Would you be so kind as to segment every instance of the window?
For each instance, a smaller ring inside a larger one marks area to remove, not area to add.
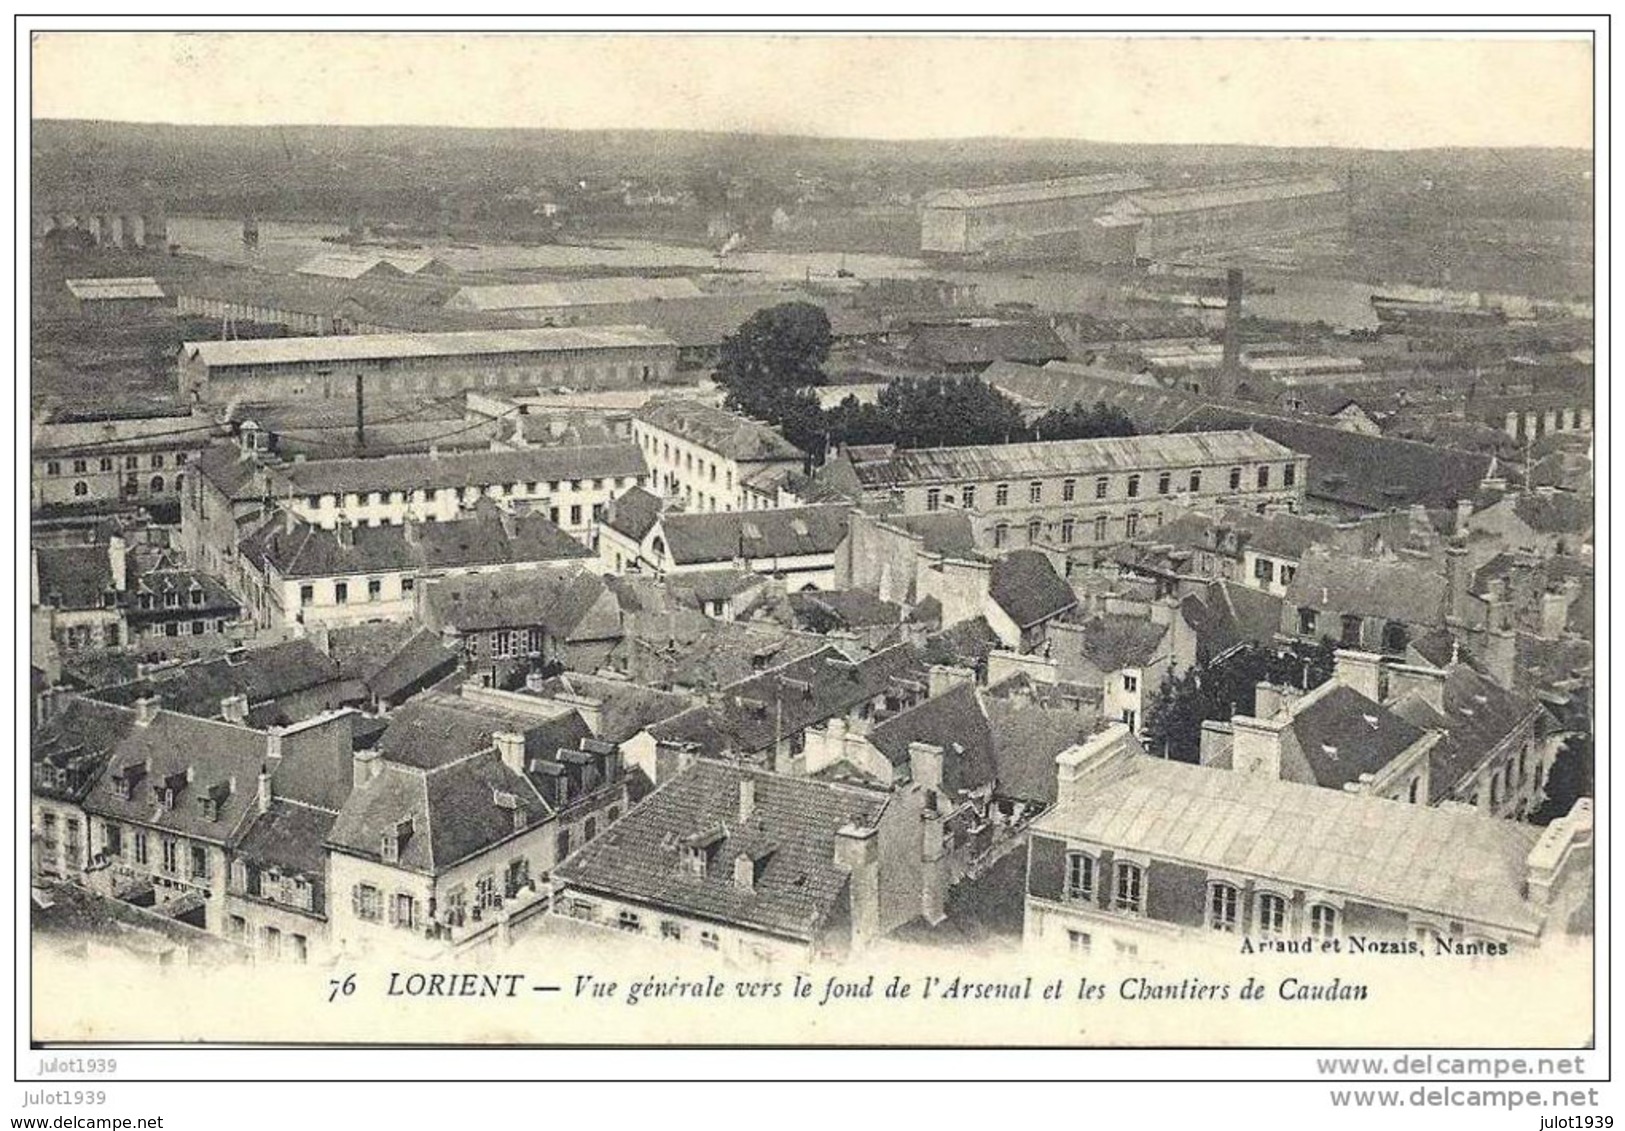
[[[973,509],[975,505],[976,491],[975,486],[967,485],[962,489],[962,507],[967,510]]]
[[[72,469],[75,474],[82,474],[86,473],[88,469],[88,465],[85,459],[80,458],[72,460]]]
[[[926,507],[927,511],[932,512],[939,511],[941,504],[941,491],[937,488],[931,488],[927,490],[926,499]]]
[[[1279,576],[1282,585],[1286,585],[1290,584],[1295,576],[1296,571],[1295,566],[1283,563],[1280,567]]]
[[[334,599],[337,604],[346,604],[348,600],[348,584],[345,582],[337,582],[334,586]]]
[[[1158,493],[1165,496],[1171,492],[1171,473],[1167,472],[1163,472],[1159,475],[1158,482]]]
[[[702,930],[700,934],[700,941],[702,949],[713,950],[718,950],[720,946],[720,938],[716,931],[708,930]]]
[[[1074,541],[1074,520],[1070,518],[1062,519],[1060,526],[1061,542],[1068,544]]]
[[[573,525],[580,525],[582,521],[582,508],[580,504],[570,506],[570,523]]]
[[[139,457],[133,455],[125,456],[125,468],[129,470],[135,470],[139,468]]]
[[[660,935],[663,940],[681,942],[683,937],[683,928],[681,924],[670,920],[662,920],[660,926]]]
[[[583,832],[583,836],[584,842],[593,840],[596,836],[597,826],[596,818],[592,817],[588,817],[584,823]]]
[[[1133,474],[1128,477],[1127,494],[1129,498],[1139,497],[1140,477],[1138,474]]]
[[[505,897],[509,899],[516,898],[520,891],[529,885],[530,879],[530,869],[528,859],[522,857],[513,859],[509,862],[504,874],[504,885]]]
[[[476,904],[477,908],[492,908],[500,906],[501,898],[497,892],[495,874],[488,872],[479,876],[476,881],[475,890]]]
[[[1242,473],[1239,467],[1230,469],[1229,478],[1229,486],[1231,491],[1235,491],[1240,490]]]
[[[995,493],[995,506],[1007,506],[1009,502],[1009,485],[1001,483],[996,486]]]
[[[1108,494],[1108,478],[1103,476],[1095,479],[1095,498],[1100,499],[1105,499]]]
[[[164,491],[165,487],[165,480],[163,476],[154,476],[150,481],[150,490],[155,493],[160,493]]]
[[[298,963],[305,963],[308,959],[308,944],[306,936],[299,934],[291,934],[290,939],[293,960]]]
[[[1125,518],[1125,538],[1132,539],[1137,536],[1139,523],[1139,515],[1135,513],[1130,513]]]
[[[281,932],[277,927],[267,926],[262,929],[261,938],[261,949],[265,956],[272,960],[279,960],[281,956]]]
[[[1213,883],[1209,889],[1208,914],[1208,926],[1215,931],[1234,933],[1237,927],[1239,900],[1239,890],[1229,883]]]
[[[1067,933],[1068,951],[1077,956],[1086,956],[1090,953],[1092,946],[1092,939],[1090,933],[1068,928]]]
[[[1091,856],[1081,852],[1074,852],[1067,855],[1066,898],[1085,901],[1093,901],[1095,897],[1096,860]]]
[[[1282,479],[1284,487],[1291,488],[1295,486],[1296,478],[1296,465],[1291,463],[1283,465]]]
[[[1318,614],[1316,610],[1308,608],[1299,608],[1299,634],[1305,636],[1314,636],[1317,630]]]
[[[1273,935],[1284,933],[1286,926],[1286,900],[1278,895],[1268,892],[1259,894],[1257,901],[1257,929],[1260,934]]]
[[[1194,493],[1199,492],[1201,488],[1201,471],[1191,471],[1189,478],[1189,492]]]
[[[1274,564],[1271,560],[1261,557],[1255,559],[1254,570],[1255,578],[1266,584],[1271,584],[1274,580]]]
[[[1029,502],[1034,504],[1042,502],[1043,486],[1042,481],[1030,481],[1029,488]]]
[[[231,914],[228,918],[227,931],[228,938],[238,941],[246,940],[247,930],[247,921],[241,916]]]
[[[1420,790],[1420,777],[1413,777],[1409,783],[1408,792],[1408,799],[1409,803],[1414,804],[1418,802]]]
[[[408,893],[397,893],[392,900],[391,909],[391,919],[392,925],[402,928],[411,929],[415,922],[415,898]]]
[[[1335,937],[1338,929],[1338,909],[1332,905],[1320,903],[1310,905],[1309,912],[1310,933],[1314,938],[1325,939]]]
[[[367,581],[367,599],[370,601],[377,601],[381,599],[382,587],[382,580],[374,578]]]
[[[194,879],[208,879],[209,873],[207,850],[203,845],[191,845],[190,850],[190,876]]]
[[[1103,542],[1107,540],[1107,516],[1097,516],[1094,521],[1094,540],[1097,542]]]
[[[1042,523],[1040,519],[1035,518],[1029,521],[1027,528],[1027,540],[1029,545],[1038,543],[1042,535]]]
[[[307,607],[313,603],[314,599],[314,586],[309,584],[300,585],[300,601],[301,607]]]
[[[641,917],[633,911],[622,909],[617,916],[617,929],[631,933],[642,933]]]
[[[135,859],[138,864],[145,865],[149,863],[149,855],[148,836],[146,832],[138,830],[135,834]]]
[[[1260,465],[1257,469],[1257,486],[1260,490],[1269,488],[1270,477],[1268,465]]]
[[[179,874],[179,845],[177,841],[171,838],[163,838],[161,842],[162,854],[162,865],[163,871],[173,874]]]
[[[366,884],[357,884],[353,891],[353,909],[358,918],[368,921],[378,921],[381,916],[381,892],[376,887]]]
[[[402,594],[412,593],[415,588],[415,580],[411,577],[403,577],[400,582],[400,587]]]
[[[1125,674],[1123,678],[1124,691],[1130,693],[1138,691],[1138,676],[1134,674]]]
[[[1139,864],[1124,861],[1116,863],[1116,878],[1114,906],[1116,910],[1139,914],[1143,908],[1143,870]]]
[[[1361,616],[1354,614],[1350,614],[1341,617],[1341,627],[1340,642],[1347,647],[1358,647],[1361,639]]]
[[[52,476],[61,474],[61,465],[59,461],[46,461],[46,474]]]
[[[151,458],[151,467],[156,470],[164,468],[165,464],[165,457],[161,454],[154,454]]]
[[[1137,943],[1116,939],[1114,943],[1114,953],[1119,958],[1136,958],[1139,952]]]
[[[88,493],[88,485],[82,481],[76,481],[73,486],[73,494],[77,497],[85,497]]]
[[[1007,543],[1009,527],[1007,523],[1000,523],[995,526],[993,534],[993,543],[995,548],[1002,548]]]
[[[1069,478],[1062,481],[1062,502],[1070,502],[1074,501],[1076,493],[1076,480]]]

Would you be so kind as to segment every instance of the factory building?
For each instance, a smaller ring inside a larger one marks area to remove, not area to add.
[[[671,380],[677,364],[677,343],[666,334],[640,325],[491,331],[315,337],[183,343],[178,360],[178,387],[183,398],[208,403],[326,399],[353,400],[358,390],[380,396],[445,395],[474,390],[515,390],[565,386],[577,389],[627,388]]]
[[[1094,216],[1083,242],[1084,258],[1101,261],[1160,260],[1176,256],[1220,252],[1345,229],[1348,217],[1347,195],[1342,184],[1330,178],[1312,177],[1258,181],[1130,193]]]
[[[1133,174],[1100,174],[978,188],[941,190],[927,197],[922,210],[921,252],[948,255],[975,255],[1045,249],[1055,236],[1080,233],[1107,207],[1123,195],[1150,187],[1147,179]]]

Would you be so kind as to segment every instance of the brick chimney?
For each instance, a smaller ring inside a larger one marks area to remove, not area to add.
[[[850,922],[852,948],[856,950],[878,938],[881,933],[878,830],[874,828],[849,822],[838,829],[834,838],[834,864],[849,875]]]
[[[911,742],[907,745],[910,776],[915,783],[925,788],[941,792],[942,787],[944,754],[942,746],[921,742]]]
[[[1348,687],[1380,704],[1386,698],[1385,673],[1381,655],[1348,649],[1337,649],[1334,653],[1334,666],[1333,681]]]
[[[126,592],[128,583],[127,544],[123,538],[114,534],[108,541],[108,556],[113,588],[119,592]]]
[[[1562,590],[1543,593],[1541,599],[1541,638],[1555,640],[1561,638],[1566,630],[1570,601],[1570,593]]]
[[[137,726],[144,727],[150,726],[158,714],[161,706],[161,696],[155,694],[150,696],[139,698],[135,701],[134,706],[136,714],[135,722]]]
[[[1429,666],[1406,664],[1387,665],[1389,698],[1394,699],[1413,693],[1420,695],[1436,713],[1444,714],[1444,692],[1447,675],[1446,671]]]
[[[1231,768],[1236,771],[1276,779],[1281,778],[1283,733],[1290,722],[1286,717],[1267,719],[1238,715],[1231,720],[1232,737]]]
[[[1268,719],[1280,712],[1290,708],[1291,704],[1303,696],[1299,689],[1288,686],[1280,686],[1267,682],[1259,682],[1255,688],[1255,701],[1254,716],[1261,719]]]
[[[742,775],[739,780],[738,799],[738,821],[743,824],[751,820],[755,813],[756,805],[756,788],[757,784],[754,778],[748,775]]]
[[[352,759],[353,776],[352,787],[358,788],[375,778],[381,770],[381,756],[376,750],[355,750]]]
[[[273,796],[272,777],[267,767],[262,766],[257,778],[257,808],[260,813],[266,813],[272,805]]]

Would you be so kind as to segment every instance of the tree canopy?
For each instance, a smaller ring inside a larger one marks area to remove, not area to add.
[[[1097,400],[1092,406],[1086,406],[1081,402],[1075,402],[1069,407],[1051,409],[1035,420],[1032,427],[1033,437],[1039,440],[1091,439],[1096,438],[1132,436],[1137,434],[1132,421],[1122,409]]]
[[[833,438],[847,444],[892,443],[905,448],[1005,443],[1029,438],[1019,407],[1002,393],[973,376],[900,377],[881,391],[875,404],[860,405],[850,398],[827,414],[828,431]]]
[[[1264,681],[1311,691],[1331,677],[1335,645],[1328,639],[1313,643],[1292,643],[1278,650],[1249,646],[1214,662],[1197,664],[1177,677],[1167,677],[1146,708],[1145,729],[1147,749],[1175,760],[1196,763],[1199,759],[1201,724],[1205,721],[1228,721],[1234,714],[1250,714],[1256,707],[1256,685]]]
[[[1533,824],[1546,825],[1568,814],[1577,800],[1594,795],[1594,745],[1592,737],[1586,734],[1576,734],[1570,736],[1558,750],[1544,784],[1546,800],[1529,818]]]

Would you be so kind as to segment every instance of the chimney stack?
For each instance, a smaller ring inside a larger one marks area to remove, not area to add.
[[[1232,392],[1238,379],[1241,367],[1239,335],[1243,296],[1243,271],[1238,268],[1229,268],[1226,273],[1226,302],[1223,335],[1222,372],[1229,388]]]
[[[748,854],[740,853],[734,858],[733,876],[734,886],[740,890],[749,892],[754,891],[755,871],[755,862]]]
[[[1347,649],[1337,649],[1334,653],[1334,667],[1333,680],[1378,703],[1384,702],[1386,688],[1385,669],[1379,654]]]
[[[499,731],[492,734],[491,739],[504,765],[516,773],[523,775],[525,771],[525,737],[518,732]]]
[[[239,725],[247,725],[249,705],[247,697],[241,693],[221,698],[220,705],[221,716],[225,721]]]
[[[269,811],[273,798],[272,779],[268,769],[262,766],[257,779],[257,803],[258,811],[263,814]]]
[[[358,788],[375,778],[381,770],[381,757],[377,751],[364,749],[354,751],[352,760],[353,766],[352,787]]]
[[[135,722],[137,726],[144,727],[150,726],[159,712],[161,703],[161,696],[155,694],[150,696],[139,698],[135,701],[134,706],[136,714]]]
[[[741,824],[749,822],[754,815],[756,804],[756,782],[754,778],[748,775],[742,775],[739,780],[738,819]]]
[[[118,535],[113,535],[108,541],[108,553],[112,584],[117,591],[122,593],[127,590],[128,578],[127,545],[124,539]]]
[[[849,874],[851,940],[855,951],[881,935],[881,915],[878,832],[875,828],[849,823],[838,828],[834,840],[834,863]]]
[[[915,783],[925,788],[940,792],[942,788],[944,752],[942,746],[921,742],[910,742],[907,746],[910,776]]]
[[[1387,667],[1390,697],[1396,699],[1407,694],[1415,693],[1421,696],[1434,712],[1442,715],[1444,711],[1444,694],[1447,672],[1430,666],[1406,664],[1397,664]]]
[[[1232,770],[1280,780],[1282,769],[1283,730],[1291,723],[1287,718],[1262,719],[1257,717],[1237,715],[1231,721],[1232,738],[1231,763]]]
[[[1562,590],[1543,593],[1541,600],[1541,637],[1548,640],[1560,639],[1566,631],[1570,600],[1570,594]]]
[[[1084,792],[1105,780],[1109,780],[1134,757],[1144,755],[1144,749],[1124,722],[1114,722],[1084,741],[1061,752],[1055,759],[1057,770],[1057,804],[1062,804],[1082,796]]]

